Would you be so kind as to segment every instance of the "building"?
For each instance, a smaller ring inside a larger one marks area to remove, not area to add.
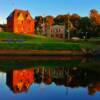
[[[3,29],[1,24],[0,27],[0,32],[3,32]]]
[[[31,16],[29,12],[30,11],[18,10],[20,9],[15,9],[7,18],[7,25],[8,31],[16,33],[26,33],[33,34],[35,30],[34,25],[35,25],[35,21],[34,20]]]
[[[36,16],[38,17],[35,17],[36,22],[35,25],[35,29],[37,30],[35,30],[37,34],[46,35],[47,35],[46,32],[50,26],[52,26],[54,23],[54,17],[52,16],[48,16],[44,17],[40,16]]]
[[[0,32],[8,31],[7,30],[7,25],[5,24],[0,24]]]
[[[64,25],[55,25],[51,26],[47,32],[48,37],[54,38],[57,39],[55,38],[60,39],[64,39],[66,34],[66,30]]]
[[[31,86],[34,81],[34,69],[32,68],[28,69],[24,69],[18,70],[13,70],[9,72],[7,72],[7,82],[6,80],[7,84],[14,93],[27,92],[28,88]]]

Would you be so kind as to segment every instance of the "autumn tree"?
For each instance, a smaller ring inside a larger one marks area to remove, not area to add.
[[[46,16],[45,18],[45,22],[46,26],[52,26],[54,24],[54,20],[53,16]]]
[[[70,20],[71,21],[73,25],[73,29],[72,36],[78,36],[78,31],[80,27],[79,25],[80,19],[81,17],[77,14],[72,14]]]
[[[65,23],[66,17],[69,15],[58,15],[58,16],[54,18],[54,24],[60,25],[64,25]]]
[[[45,35],[47,35],[48,31],[49,29],[50,31],[50,27],[54,24],[54,17],[52,16],[46,16],[44,21],[45,27]]]
[[[91,28],[91,32],[95,33],[93,35],[93,36],[97,36],[100,35],[100,15],[97,10],[93,9],[90,11],[90,14],[91,26],[92,24]]]
[[[88,16],[84,17],[79,16],[81,15],[75,14],[71,14],[59,15],[55,17],[51,16],[41,17],[43,16],[37,16],[35,19],[35,28],[37,32],[42,33],[43,33],[43,28],[45,28],[45,34],[47,29],[48,30],[49,27],[50,29],[50,26],[55,25],[63,25],[65,26],[66,38],[76,36],[78,36],[82,37],[83,35],[89,37],[99,36],[100,34],[100,15],[98,11],[94,9],[93,8],[90,12],[89,18]],[[67,34],[70,33],[69,35]]]
[[[42,30],[43,18],[42,16],[39,16],[35,17],[35,29],[37,33],[41,34]]]

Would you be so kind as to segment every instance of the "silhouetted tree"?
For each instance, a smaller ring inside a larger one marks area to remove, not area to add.
[[[78,26],[80,26],[79,33],[80,31],[79,35],[82,37],[85,36],[85,38],[88,38],[92,36],[92,33],[90,29],[91,29],[91,22],[89,18],[90,17],[81,17],[80,21],[80,25]]]

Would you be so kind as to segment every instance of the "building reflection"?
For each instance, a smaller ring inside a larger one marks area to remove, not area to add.
[[[95,94],[95,93],[100,91],[100,77],[96,77],[99,76],[100,76],[99,72],[97,72],[90,70],[82,68],[76,67],[68,68],[70,67],[50,67],[38,66],[34,68],[33,68],[17,70],[12,70],[8,72],[7,73],[7,82],[6,82],[7,84],[14,93],[26,92],[33,83],[39,84],[43,83],[48,85],[54,83],[59,86],[62,85],[66,87],[75,88],[82,87],[87,88],[89,92],[88,91],[89,95],[91,95]]]
[[[100,92],[100,81],[96,81],[98,82],[95,82],[91,84],[90,85],[89,87],[88,85],[89,95],[93,95],[97,92]]]
[[[27,92],[28,88],[31,86],[34,81],[34,69],[32,68],[30,69],[26,69],[16,70],[12,70],[8,72],[7,73],[7,82],[6,80],[7,84],[14,93],[25,92]]]
[[[82,69],[77,67],[70,68],[66,67],[61,68],[63,67],[56,67],[52,68],[48,67],[37,67],[35,70],[35,82],[39,84],[41,84],[43,82],[44,84],[48,84],[48,85],[52,83],[54,83],[59,86],[62,85],[66,87],[77,88],[82,87],[87,88],[88,86],[88,94],[90,95],[94,95],[95,93],[100,91],[100,77],[96,77],[99,76],[100,76],[100,74],[94,71],[86,69]]]

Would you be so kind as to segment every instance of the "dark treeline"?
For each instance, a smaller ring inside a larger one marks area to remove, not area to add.
[[[44,24],[47,30],[48,28],[49,27],[53,25],[64,25],[66,28],[66,30],[69,30],[71,34],[71,36],[75,36],[83,38],[81,37],[86,36],[87,38],[100,36],[100,15],[98,11],[94,9],[91,10],[90,11],[89,16],[81,17],[80,15],[76,14],[71,14],[59,15],[55,17],[51,16],[47,16],[45,17],[39,16],[35,17],[36,22],[36,26],[35,27],[37,31],[37,27],[40,32],[42,31],[42,25]]]

